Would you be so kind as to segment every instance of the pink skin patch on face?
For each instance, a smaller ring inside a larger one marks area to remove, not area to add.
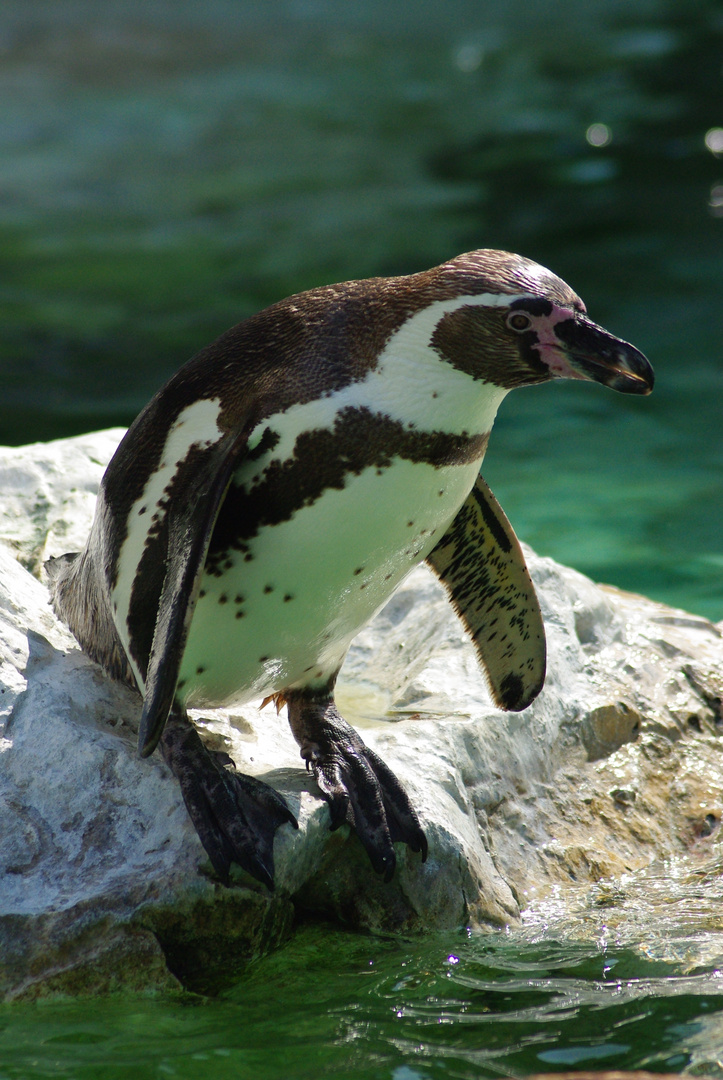
[[[563,346],[557,338],[554,328],[558,323],[575,318],[577,313],[572,309],[553,305],[550,315],[543,315],[535,316],[528,313],[532,326],[539,340],[535,346],[542,361],[548,366],[554,377],[573,379],[588,379],[586,375],[574,369],[569,363],[565,354]]]

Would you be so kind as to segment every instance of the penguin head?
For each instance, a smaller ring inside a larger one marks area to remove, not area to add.
[[[583,301],[563,280],[533,261],[507,252],[483,250],[466,253],[429,272],[438,288],[459,299],[459,304],[441,315],[429,344],[446,360],[478,379],[509,389],[559,378],[594,380],[622,393],[646,395],[653,389],[654,373],[646,357],[631,344],[614,336],[588,318]]]

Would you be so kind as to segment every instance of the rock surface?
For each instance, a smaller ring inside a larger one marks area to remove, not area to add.
[[[530,897],[571,884],[613,877],[674,854],[707,860],[718,843],[723,792],[723,639],[720,628],[699,617],[605,587],[527,551],[548,633],[548,676],[543,693],[524,714],[502,714],[492,704],[471,647],[437,582],[419,567],[352,647],[339,686],[339,707],[404,782],[423,820],[431,848],[427,862],[401,848],[396,876],[388,886],[374,875],[355,836],[328,832],[328,811],[303,767],[283,713],[252,707],[195,716],[208,739],[229,751],[240,770],[261,776],[284,794],[300,820],[298,834],[284,825],[275,839],[276,887],[273,895],[240,871],[229,890],[215,882],[172,776],[158,756],[140,762],[134,750],[140,698],[106,678],[53,615],[41,580],[43,559],[81,546],[88,531],[98,482],[122,432],[114,431],[0,452],[0,999],[131,989],[179,988],[214,994],[230,983],[248,960],[288,938],[299,913],[311,913],[355,927],[384,932],[496,926],[515,921]]]

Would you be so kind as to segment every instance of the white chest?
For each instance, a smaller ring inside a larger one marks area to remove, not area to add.
[[[440,469],[399,459],[381,474],[372,467],[355,476],[340,490],[329,489],[311,506],[302,508],[288,521],[261,529],[245,553],[230,552],[222,577],[205,575],[180,673],[180,692],[192,706],[237,702],[295,685],[323,685],[339,667],[353,637],[386,601],[400,581],[437,543],[473,485],[480,462]]]

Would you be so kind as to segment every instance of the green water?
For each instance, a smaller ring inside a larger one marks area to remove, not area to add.
[[[155,0],[103,5],[91,0],[6,0],[0,9],[0,367],[0,443],[23,443],[130,421],[165,377],[197,349],[237,320],[290,292],[344,278],[419,270],[474,246],[505,247],[549,264],[582,294],[593,318],[646,351],[657,371],[653,397],[634,401],[591,386],[554,385],[510,395],[498,419],[484,471],[521,537],[539,550],[605,581],[723,619],[723,363],[723,149],[705,133],[723,127],[723,19],[718,5],[701,0],[467,0],[342,3],[337,0]],[[573,914],[533,908],[520,931],[469,939],[463,934],[410,942],[357,938],[334,928],[303,928],[285,950],[260,962],[223,1001],[119,999],[0,1009],[0,1077],[361,1077],[387,1078],[511,1076],[570,1067],[636,1067],[723,1075],[719,868],[701,876],[667,867],[656,877],[580,898]]]
[[[82,1004],[57,1003],[0,1009],[0,1078],[63,1078],[119,1080],[174,1077],[192,1080],[346,1077],[368,1080],[518,1076],[576,1068],[629,1068],[723,1077],[723,938],[720,908],[723,893],[718,865],[709,879],[704,873],[676,881],[675,867],[647,876],[644,888],[632,880],[613,894],[598,886],[571,913],[559,914],[553,901],[529,913],[525,929],[480,936],[460,934],[413,941],[368,938],[319,927],[303,927],[291,945],[256,965],[228,996],[214,1001],[117,999]]]

